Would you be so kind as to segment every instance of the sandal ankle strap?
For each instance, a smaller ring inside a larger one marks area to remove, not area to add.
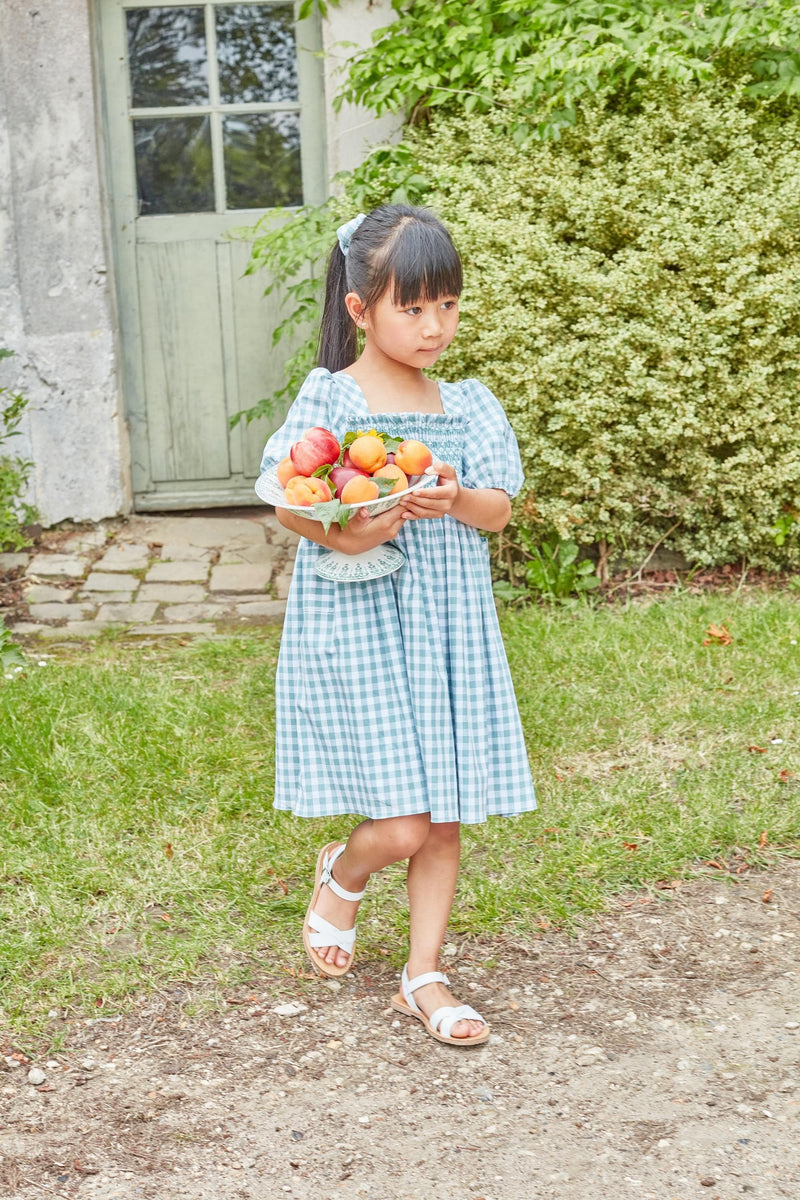
[[[336,851],[324,858],[320,877],[321,883],[326,884],[342,900],[355,902],[361,900],[365,893],[365,889],[359,892],[350,892],[339,885],[332,875],[332,869],[335,862],[344,851],[346,845],[341,845]]]
[[[401,980],[402,993],[410,1007],[417,1012],[421,1011],[413,998],[413,992],[419,988],[435,982],[439,982],[449,985],[449,980],[446,975],[439,971],[425,973],[408,980],[407,963],[403,970]]]

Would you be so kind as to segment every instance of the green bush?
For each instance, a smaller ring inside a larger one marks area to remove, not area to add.
[[[753,105],[720,89],[682,91],[650,87],[638,106],[617,112],[591,106],[560,140],[517,147],[487,116],[440,119],[417,143],[420,171],[439,184],[429,197],[450,227],[465,260],[467,282],[460,333],[441,365],[449,377],[479,375],[502,399],[519,439],[526,473],[526,491],[517,507],[517,519],[586,543],[604,540],[630,555],[642,554],[661,539],[696,563],[722,563],[746,557],[754,564],[787,565],[800,559],[795,524],[779,550],[774,535],[776,520],[800,500],[800,187],[800,112]]]
[[[32,466],[29,461],[0,453],[0,550],[19,550],[30,541],[23,532],[23,526],[36,519],[36,510],[20,498],[25,488]],[[27,401],[22,395],[16,394],[3,399],[7,389],[0,387],[0,448],[9,437],[18,436],[18,429]],[[0,360],[10,356],[13,352],[0,348]]]

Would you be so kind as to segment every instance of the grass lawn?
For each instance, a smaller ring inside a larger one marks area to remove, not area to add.
[[[348,832],[352,820],[304,821],[271,811],[275,665],[280,635],[269,629],[220,640],[143,647],[120,639],[56,650],[42,667],[34,655],[25,674],[0,681],[0,1022],[33,1031],[46,1025],[48,1009],[115,1010],[143,988],[177,979],[200,979],[220,986],[247,979],[255,969],[303,968],[298,932],[320,843]],[[522,937],[599,910],[609,894],[632,887],[662,887],[712,859],[730,870],[766,862],[777,851],[800,855],[800,602],[776,594],[685,596],[627,607],[506,613],[502,621],[540,802],[539,812],[464,831],[463,870],[451,927],[453,935]],[[380,954],[400,964],[407,930],[401,867],[372,880],[360,919],[360,962]],[[729,629],[733,643],[702,645],[710,622]],[[403,771],[403,763],[386,763],[386,772]]]

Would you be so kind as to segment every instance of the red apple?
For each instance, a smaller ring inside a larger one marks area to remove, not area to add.
[[[305,432],[302,438],[291,447],[290,456],[299,474],[310,477],[319,467],[336,462],[341,450],[339,443],[330,431],[321,427],[313,427]]]
[[[328,477],[330,484],[335,490],[337,497],[341,497],[341,492],[346,483],[352,478],[358,476],[369,477],[367,472],[358,469],[353,466],[347,466],[343,465],[333,468]]]

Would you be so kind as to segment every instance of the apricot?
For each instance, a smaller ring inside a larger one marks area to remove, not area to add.
[[[395,485],[388,494],[391,495],[405,490],[409,487],[409,482],[404,472],[396,464],[388,464],[373,473],[373,478],[381,478],[394,479],[397,481]]]
[[[277,466],[276,472],[279,483],[285,488],[289,480],[297,476],[298,472],[290,456],[286,456]]]
[[[287,502],[293,506],[304,507],[309,507],[317,503],[329,501],[333,498],[329,485],[323,480],[315,477],[307,477],[296,475],[286,485],[284,491]]]
[[[343,504],[349,504],[371,501],[377,499],[379,495],[378,485],[370,478],[366,476],[354,476],[345,484],[340,493],[339,498]]]
[[[421,475],[433,461],[433,456],[430,450],[424,443],[414,440],[407,440],[400,444],[395,453],[395,463],[408,475]]]
[[[351,463],[357,468],[367,471],[371,474],[386,463],[387,455],[386,449],[382,439],[372,434],[364,434],[354,440],[348,447]]]

